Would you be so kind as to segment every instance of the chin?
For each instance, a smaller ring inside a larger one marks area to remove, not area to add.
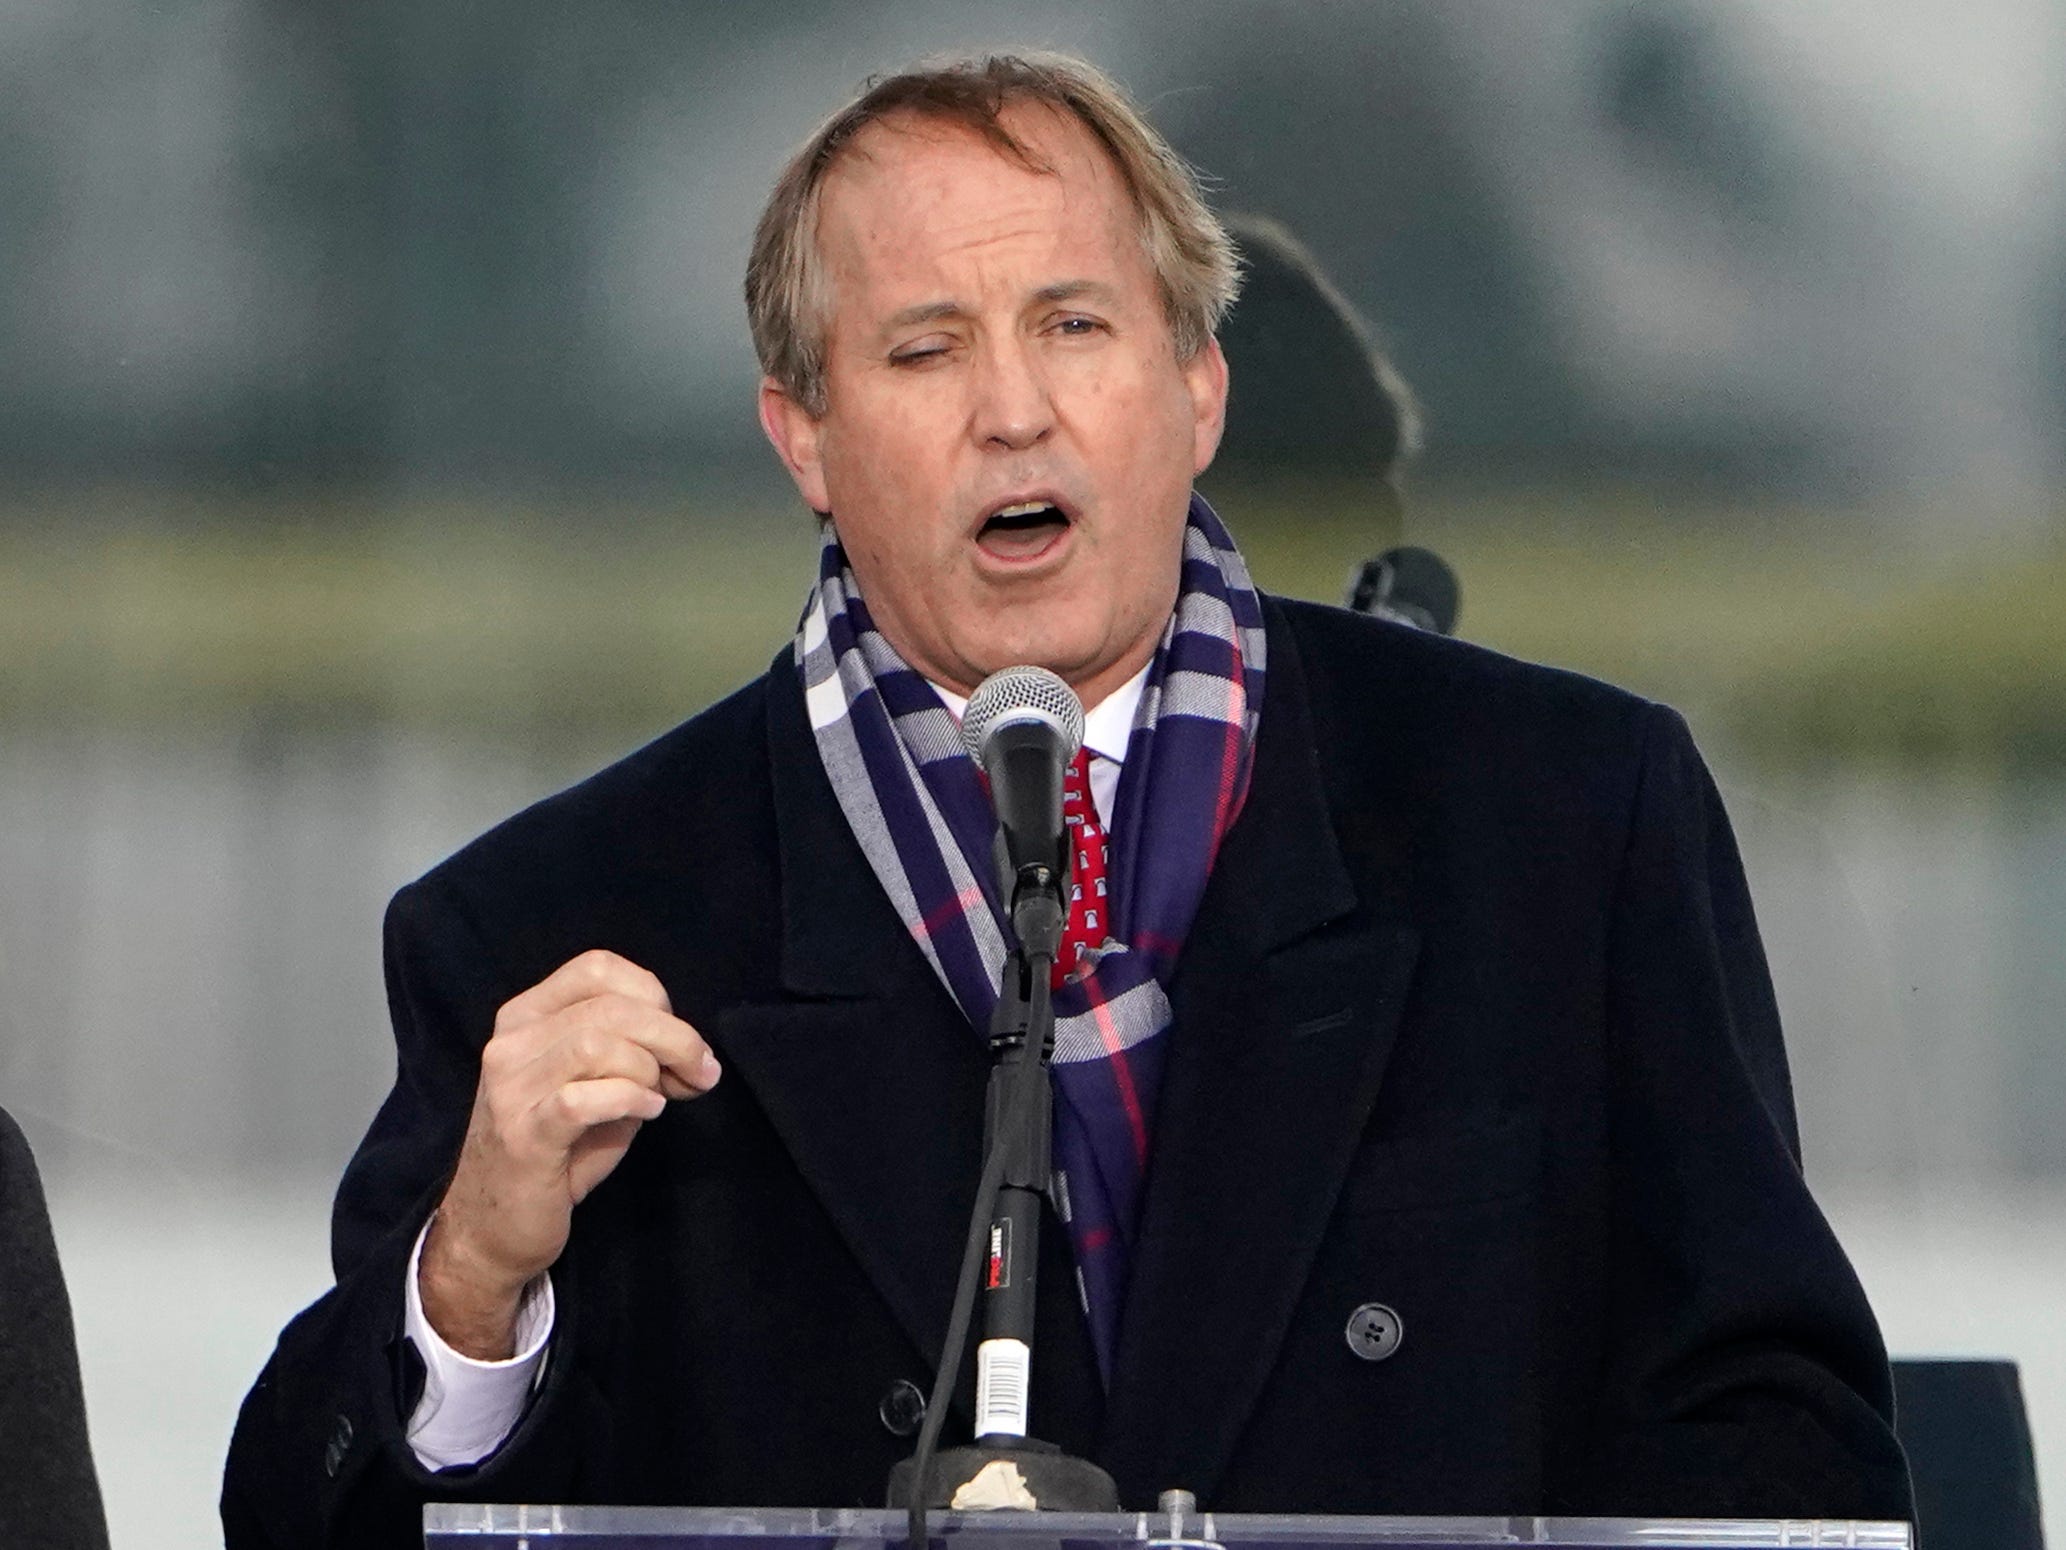
[[[1066,677],[1090,656],[1079,636],[1065,629],[1057,629],[1051,617],[1026,620],[1027,628],[1013,629],[1011,620],[994,617],[987,621],[990,628],[968,660],[994,664],[989,671],[1020,665],[1039,665]]]
[[[1090,654],[1079,643],[1057,640],[1050,637],[1043,639],[1026,639],[1008,652],[1008,659],[1000,662],[999,667],[1025,664],[1046,668],[1073,684],[1095,668]]]

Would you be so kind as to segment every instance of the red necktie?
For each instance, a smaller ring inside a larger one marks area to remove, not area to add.
[[[1088,779],[1090,751],[1080,746],[1066,774],[1063,787],[1063,816],[1071,850],[1070,908],[1051,984],[1058,989],[1068,975],[1088,967],[1083,961],[1086,952],[1103,946],[1108,936],[1107,881],[1107,837],[1099,822]]]

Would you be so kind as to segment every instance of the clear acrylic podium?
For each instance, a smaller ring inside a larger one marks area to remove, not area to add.
[[[1350,1517],[1192,1513],[1181,1518],[1159,1513],[935,1512],[928,1515],[929,1539],[949,1550],[1354,1550],[1365,1545],[1391,1550],[1452,1550],[1459,1546],[1543,1546],[1571,1550],[1716,1550],[1720,1547],[1850,1547],[1854,1550],[1913,1550],[1912,1528],[1907,1523],[1833,1520],[1675,1520],[1471,1517]],[[432,1504],[424,1512],[426,1550],[737,1550],[902,1550],[906,1529],[904,1512],[879,1509],[712,1509]]]

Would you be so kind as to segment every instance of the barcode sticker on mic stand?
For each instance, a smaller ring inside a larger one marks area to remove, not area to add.
[[[1030,1346],[1017,1339],[994,1338],[983,1341],[978,1348],[975,1436],[997,1435],[1020,1437],[1027,1436]]]

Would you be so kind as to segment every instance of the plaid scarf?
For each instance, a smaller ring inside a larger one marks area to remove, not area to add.
[[[1100,1374],[1109,1382],[1135,1237],[1156,1099],[1172,1016],[1166,989],[1217,853],[1245,798],[1264,684],[1265,643],[1259,602],[1240,554],[1215,513],[1194,494],[1184,533],[1179,598],[1146,677],[1110,821],[1109,936],[1085,972],[1055,992],[1055,1204],[1068,1229]],[[988,1030],[1012,934],[992,862],[996,821],[976,764],[964,750],[957,721],[930,686],[876,630],[834,529],[826,527],[819,580],[800,623],[794,651],[820,756],[848,823],[906,927],[976,1031]]]

